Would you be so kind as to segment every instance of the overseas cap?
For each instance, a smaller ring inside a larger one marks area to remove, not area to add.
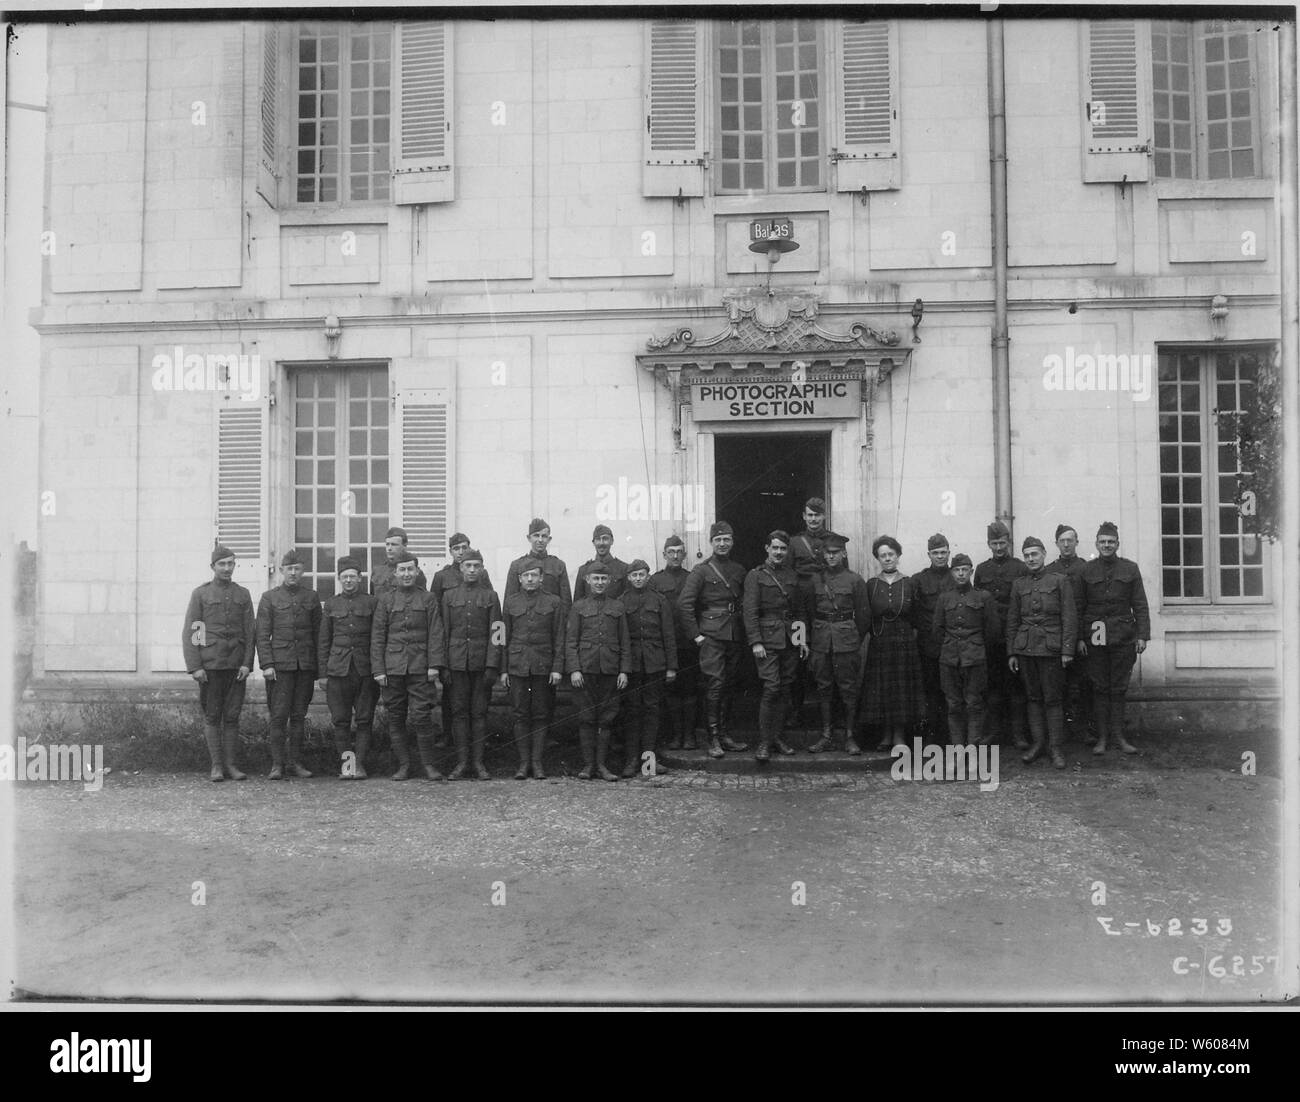
[[[404,544],[407,542],[408,537],[406,531],[400,527],[391,527],[386,531],[385,539],[396,536],[401,538]]]
[[[341,557],[337,562],[336,567],[336,573],[340,574],[347,570],[356,570],[359,574],[362,570],[361,564],[359,559],[349,555]]]
[[[987,526],[987,539],[992,540],[1000,538],[1008,538],[1010,534],[1009,530],[1003,522],[995,520]]]
[[[817,497],[812,497],[807,500],[805,504],[805,510],[822,516],[826,510],[826,505],[824,499]]]
[[[296,565],[301,565],[306,566],[306,560],[304,555],[296,549],[289,549],[283,556],[281,562],[281,566]]]
[[[530,522],[527,535],[531,536],[545,530],[549,530],[550,526],[543,518],[533,518]]]
[[[234,551],[223,545],[218,545],[211,551],[210,565],[222,559],[236,557]]]
[[[950,563],[953,569],[963,566],[971,567],[973,564],[971,557],[967,554],[963,552],[955,555]]]
[[[1045,551],[1044,543],[1038,537],[1032,536],[1027,536],[1022,543],[1022,552],[1031,547],[1035,547],[1041,550]]]
[[[734,535],[734,530],[728,522],[720,520],[714,522],[710,527],[709,535],[710,541],[720,535]]]
[[[635,559],[629,564],[628,571],[629,574],[638,570],[649,572],[649,565],[644,559]]]
[[[593,530],[592,537],[593,542],[597,538],[602,535],[609,536],[612,540],[613,536],[612,530],[607,526],[603,524],[597,524]]]
[[[670,547],[679,546],[684,548],[684,543],[682,539],[674,533],[666,539],[664,545],[664,550],[667,551]]]
[[[449,549],[462,544],[470,544],[469,538],[466,534],[459,532],[455,532],[449,538],[448,543]]]
[[[1068,531],[1077,533],[1076,529],[1069,525],[1063,524],[1059,524],[1055,530],[1054,541],[1060,539],[1063,533]]]
[[[937,533],[929,537],[927,544],[927,550],[934,550],[949,547],[949,540],[941,533]]]
[[[1103,521],[1096,532],[1098,537],[1105,535],[1118,538],[1118,530],[1116,525],[1110,521]]]
[[[478,550],[471,548],[463,555],[461,562],[464,563],[476,561],[482,564],[484,560],[482,554]]]

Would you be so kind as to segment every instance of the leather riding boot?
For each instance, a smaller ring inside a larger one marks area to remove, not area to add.
[[[947,715],[948,745],[961,746],[966,743],[967,737],[966,714],[949,709]]]
[[[755,754],[755,762],[766,763],[770,758],[770,747],[772,739],[771,723],[760,725],[758,742]]]
[[[358,725],[356,732],[353,779],[366,779],[368,775],[364,767],[364,762],[368,751],[371,738],[371,729],[369,725],[365,726]]]
[[[728,698],[722,701],[719,709],[718,736],[718,742],[723,750],[735,752],[747,750],[748,744],[739,742],[731,738],[729,734],[729,726],[733,701]]]
[[[1110,726],[1110,698],[1102,692],[1094,692],[1093,701],[1094,724],[1097,732],[1097,740],[1091,752],[1095,755],[1102,755],[1106,752]]]
[[[1032,743],[1028,745],[1027,750],[1021,757],[1022,762],[1027,764],[1033,762],[1043,752],[1046,735],[1044,705],[1039,701],[1030,701],[1025,704]]]
[[[708,753],[711,758],[717,759],[724,757],[724,752],[720,744],[720,705],[706,698],[706,725],[708,741]]]
[[[1049,752],[1053,766],[1057,769],[1064,769],[1067,764],[1063,753],[1065,724],[1064,710],[1062,704],[1046,705],[1046,723]]]
[[[813,754],[819,753],[833,748],[832,727],[832,704],[828,701],[820,701],[818,706],[821,720],[821,734],[819,739],[807,748],[807,752]]]
[[[619,776],[607,768],[606,759],[608,754],[611,738],[611,732],[609,728],[601,727],[597,729],[595,757],[595,772],[603,779],[607,781],[617,781]]]
[[[390,717],[390,739],[392,751],[398,762],[398,768],[391,778],[395,781],[404,781],[409,777],[410,757],[407,742],[407,733],[404,720],[397,720]]]
[[[284,774],[283,770],[285,749],[285,734],[283,730],[272,726],[269,735],[269,746],[272,759],[272,767],[268,775],[268,779],[275,780],[283,779]]]
[[[546,731],[544,727],[538,727],[531,732],[531,769],[533,778],[539,780],[546,779],[546,774],[543,767],[543,757],[546,740]]]
[[[300,778],[310,778],[313,774],[299,763],[305,731],[304,732],[305,720],[291,720],[288,748],[287,763],[287,771]]]
[[[222,731],[222,745],[225,774],[232,780],[241,781],[247,779],[247,775],[239,770],[236,764],[236,753],[239,741],[239,734],[237,726],[226,725]]]
[[[1110,696],[1110,725],[1112,736],[1121,752],[1128,754],[1135,754],[1139,752],[1137,747],[1128,742],[1125,736],[1125,721],[1126,699],[1121,695]]]
[[[224,769],[222,758],[221,729],[218,725],[204,723],[204,736],[210,758],[210,782],[221,782],[225,780]]]
[[[772,748],[782,755],[792,755],[795,751],[784,740],[782,736],[788,725],[788,721],[793,710],[789,695],[783,694],[776,707],[776,721],[772,727]]]
[[[439,781],[444,779],[443,775],[437,770],[434,764],[434,743],[433,732],[430,726],[430,729],[417,731],[417,753],[423,773],[428,780]]]
[[[448,776],[448,780],[457,780],[462,778],[469,769],[469,749],[470,745],[468,720],[454,719],[453,724],[453,737],[457,758],[457,764]]]

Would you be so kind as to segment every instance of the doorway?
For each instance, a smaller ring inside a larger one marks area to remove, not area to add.
[[[714,453],[716,518],[730,522],[735,532],[734,560],[749,569],[764,561],[766,536],[772,529],[783,528],[792,535],[803,528],[802,510],[809,497],[827,498],[829,475],[830,433],[791,433],[719,434],[714,437]]]

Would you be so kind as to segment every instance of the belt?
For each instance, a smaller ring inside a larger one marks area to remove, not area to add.
[[[814,623],[817,627],[823,624],[851,621],[855,618],[852,612],[836,614],[815,620]]]

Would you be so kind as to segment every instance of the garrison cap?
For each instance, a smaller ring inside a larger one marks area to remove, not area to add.
[[[951,566],[953,570],[962,566],[972,567],[973,563],[971,557],[967,554],[962,552],[956,554],[951,561]]]
[[[592,537],[593,542],[597,538],[602,535],[609,536],[612,540],[613,536],[612,530],[607,526],[603,524],[597,524],[593,530]]]
[[[1041,551],[1046,551],[1043,542],[1037,536],[1026,536],[1022,544],[1022,552],[1031,547],[1036,547]]]
[[[292,548],[285,552],[281,560],[281,566],[296,565],[301,565],[305,567],[307,565],[305,556],[296,548]]]
[[[211,551],[210,565],[222,559],[236,557],[234,551],[223,545],[218,545]]]
[[[1005,524],[999,520],[995,520],[987,526],[987,540],[992,540],[1002,538],[1009,538],[1010,534],[1009,530]]]
[[[517,572],[520,577],[530,573],[536,572],[540,575],[544,573],[543,568],[535,559],[531,560],[526,559]]]
[[[710,541],[720,535],[734,535],[734,531],[731,525],[725,521],[720,520],[714,522],[710,527],[709,535]]]
[[[353,556],[349,555],[341,557],[337,562],[336,567],[336,573],[341,575],[346,570],[355,570],[359,573],[363,572],[360,560]]]
[[[1118,539],[1118,530],[1116,525],[1110,521],[1103,521],[1097,531],[1097,537],[1107,535]]]
[[[550,526],[543,518],[533,518],[530,522],[527,534],[531,536],[545,530],[549,530]]]
[[[663,550],[667,551],[671,547],[678,546],[685,548],[683,540],[675,534],[671,534],[665,541]]]
[[[949,540],[941,533],[937,533],[929,537],[927,544],[927,550],[934,550],[949,547]]]
[[[587,568],[585,576],[588,578],[595,576],[610,576],[610,568],[605,564],[597,560],[593,560],[592,564]]]
[[[466,551],[461,560],[462,564],[475,561],[479,562],[480,564],[484,562],[481,552],[475,549],[471,548]]]
[[[826,505],[824,499],[817,497],[812,497],[807,500],[805,504],[805,510],[820,515],[824,515],[826,511]]]
[[[449,549],[458,545],[470,543],[469,537],[462,532],[456,532],[451,535],[448,541]]]
[[[630,574],[638,570],[649,572],[649,564],[644,560],[639,558],[632,561],[628,567],[628,573]]]
[[[1063,533],[1068,532],[1075,532],[1077,537],[1077,530],[1072,526],[1064,524],[1059,524],[1055,530],[1054,541],[1060,539]]]
[[[386,531],[385,539],[396,536],[401,538],[404,544],[407,542],[408,536],[405,530],[400,527],[391,527]]]
[[[404,550],[395,557],[394,566],[406,562],[412,562],[418,565],[418,558],[413,553]]]

